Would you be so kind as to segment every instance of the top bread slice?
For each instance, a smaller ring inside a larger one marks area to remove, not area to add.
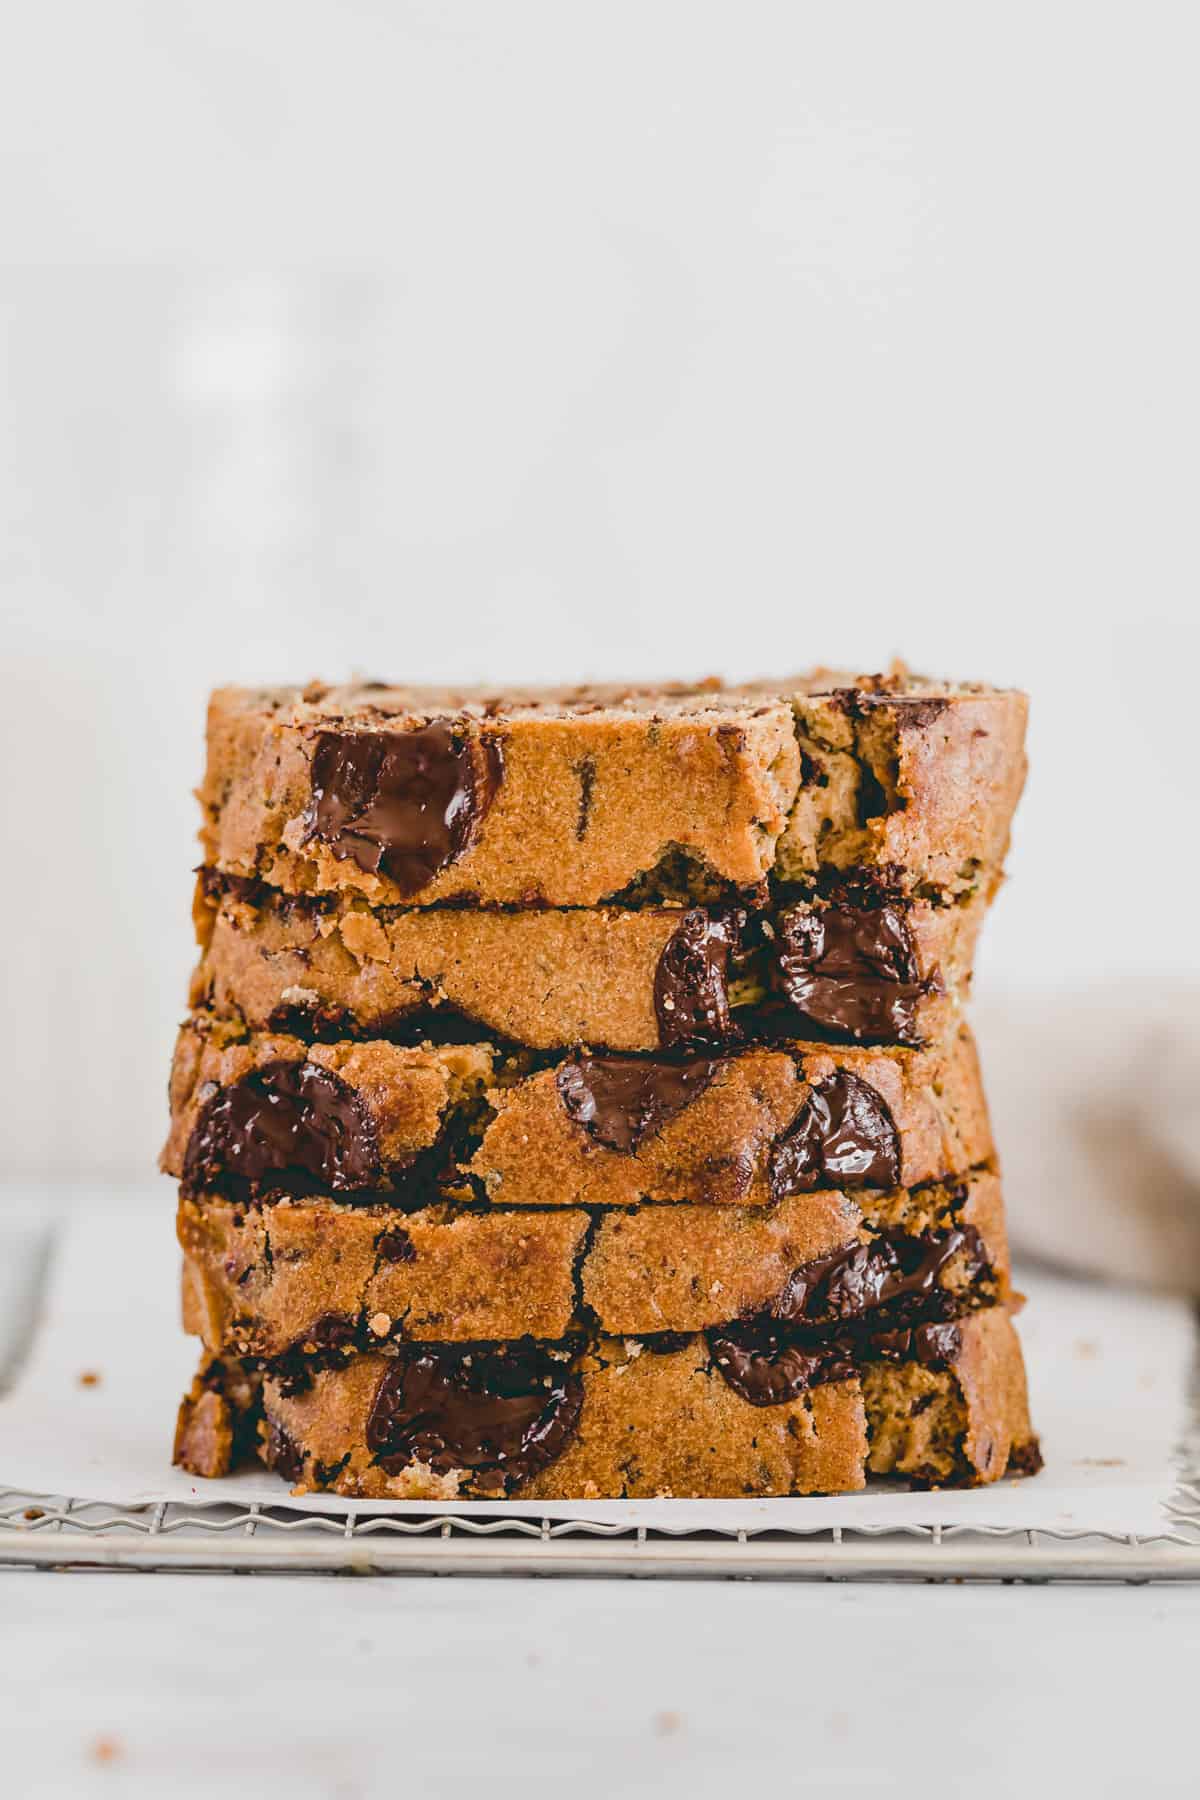
[[[202,789],[204,862],[225,874],[255,878],[290,894],[357,893],[372,905],[593,906],[603,902],[707,901],[811,882],[830,869],[872,869],[899,891],[963,895],[1001,865],[1024,776],[1025,696],[1015,691],[926,680],[900,669],[865,677],[826,671],[765,684],[483,691],[392,687],[380,684],[292,689],[219,688],[209,704],[207,766]]]

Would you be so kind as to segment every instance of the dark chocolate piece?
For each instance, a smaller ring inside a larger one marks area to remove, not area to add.
[[[376,1245],[376,1253],[381,1260],[391,1264],[416,1262],[416,1250],[409,1233],[401,1227],[393,1227],[381,1233]]]
[[[228,1177],[259,1187],[295,1192],[362,1189],[376,1181],[382,1172],[376,1131],[360,1096],[335,1074],[316,1065],[278,1060],[264,1065],[231,1086],[218,1088],[203,1104],[189,1138],[183,1168],[183,1190],[191,1194],[222,1189]]]
[[[304,1457],[302,1452],[284,1429],[276,1421],[269,1421],[266,1426],[266,1434],[262,1446],[262,1460],[285,1480],[294,1485],[301,1480],[304,1468]]]
[[[775,981],[790,1006],[819,1029],[862,1042],[881,1041],[915,1045],[921,1043],[916,1020],[920,1001],[941,988],[936,975],[921,979],[911,937],[901,909],[888,903],[875,908],[843,903],[817,908],[789,908],[779,913],[775,942]]]
[[[733,1389],[751,1404],[763,1406],[785,1403],[811,1387],[856,1376],[865,1360],[914,1361],[933,1368],[951,1365],[961,1349],[961,1329],[955,1321],[928,1321],[905,1328],[813,1338],[796,1335],[794,1328],[765,1314],[705,1332],[713,1364]]]
[[[943,1267],[961,1250],[967,1255],[969,1280],[973,1280],[988,1266],[982,1241],[975,1227],[963,1226],[940,1233],[909,1235],[897,1232],[882,1235],[867,1243],[853,1244],[796,1268],[768,1310],[772,1318],[794,1325],[849,1324],[886,1307],[893,1319],[912,1303],[929,1302]]]
[[[509,1488],[532,1476],[560,1455],[577,1429],[583,1398],[583,1380],[568,1358],[560,1359],[531,1343],[501,1346],[408,1346],[387,1368],[376,1392],[366,1428],[366,1445],[387,1473],[395,1474],[415,1460],[441,1474],[456,1470],[497,1476]]]
[[[1033,1476],[1040,1472],[1044,1465],[1044,1459],[1038,1438],[1032,1437],[1022,1444],[1011,1446],[1008,1462],[1008,1472],[1021,1476]]]
[[[927,1366],[949,1365],[961,1350],[961,1331],[958,1323],[947,1321],[919,1325],[873,1334],[870,1340],[872,1352],[883,1360],[915,1361]]]
[[[881,709],[893,709],[897,728],[923,729],[939,717],[950,705],[947,697],[904,694],[889,690],[887,675],[864,676],[857,686],[831,690],[828,698],[850,718],[861,721],[873,711]]]
[[[760,1318],[709,1331],[706,1335],[713,1363],[731,1388],[753,1406],[768,1406],[786,1403],[814,1386],[855,1376],[856,1366],[850,1351],[838,1343],[803,1345],[790,1338],[783,1330]]]
[[[636,1151],[647,1136],[654,1134],[708,1087],[719,1065],[716,1060],[696,1058],[679,1064],[635,1058],[580,1056],[561,1065],[555,1080],[565,1111],[595,1140],[609,1149],[628,1153]]]
[[[296,1338],[281,1355],[281,1361],[294,1361],[297,1357],[322,1353],[337,1353],[348,1350],[354,1345],[358,1332],[357,1319],[344,1313],[328,1312],[320,1316]]]
[[[662,1047],[691,1042],[723,1043],[734,1034],[729,1006],[728,975],[730,958],[738,949],[745,915],[737,910],[717,914],[697,907],[686,912],[662,952],[655,975],[655,1002]]]
[[[771,1191],[774,1198],[825,1187],[894,1187],[900,1184],[901,1156],[899,1135],[889,1108],[875,1088],[855,1074],[841,1070],[812,1088],[793,1122],[771,1149],[768,1172]]]
[[[321,732],[311,761],[312,804],[306,817],[308,836],[326,843],[337,857],[352,859],[362,871],[386,875],[406,894],[415,894],[466,850],[504,775],[501,745],[497,738],[474,739],[448,719],[440,718],[408,731],[368,732]]]

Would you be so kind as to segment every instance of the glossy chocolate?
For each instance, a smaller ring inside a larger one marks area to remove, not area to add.
[[[416,1261],[416,1249],[408,1232],[401,1227],[395,1226],[381,1233],[376,1243],[376,1252],[380,1261],[392,1264],[403,1263],[411,1263]]]
[[[929,1321],[906,1327],[816,1339],[800,1337],[785,1323],[760,1315],[705,1333],[713,1365],[740,1397],[757,1406],[784,1404],[814,1386],[856,1377],[865,1361],[917,1362],[928,1367],[950,1367],[961,1350],[961,1328],[955,1321]]]
[[[952,1363],[961,1349],[962,1338],[960,1326],[952,1321],[925,1324],[874,1334],[870,1340],[872,1352],[884,1360],[915,1361],[927,1366],[944,1366]]]
[[[801,1345],[779,1328],[764,1320],[745,1321],[706,1333],[712,1362],[728,1384],[741,1398],[758,1407],[784,1404],[814,1386],[855,1376],[855,1361],[847,1349],[839,1344]]]
[[[284,1429],[276,1421],[268,1421],[266,1428],[266,1435],[262,1447],[262,1460],[285,1480],[294,1485],[300,1481],[304,1471],[304,1457],[302,1452]]]
[[[852,1072],[839,1071],[812,1088],[791,1126],[773,1145],[767,1170],[773,1198],[824,1188],[894,1187],[900,1184],[901,1160],[900,1139],[890,1110],[876,1089]]]
[[[902,909],[891,903],[873,906],[839,903],[818,907],[798,906],[784,909],[778,917],[774,942],[776,986],[791,1008],[822,1031],[855,1041],[919,1044],[919,1007],[928,994],[941,990],[936,976],[921,979],[912,940]]]
[[[311,764],[312,803],[306,819],[309,836],[327,844],[336,857],[352,859],[362,871],[386,875],[405,895],[415,894],[464,852],[491,803],[504,773],[499,739],[472,739],[461,726],[444,717],[409,731],[343,733],[326,730],[319,735]]]
[[[723,1043],[733,1035],[728,992],[729,962],[739,947],[744,915],[738,911],[715,913],[697,907],[686,912],[661,954],[655,977],[655,1003],[661,1044],[665,1048],[684,1043]]]
[[[485,1486],[510,1488],[535,1474],[561,1454],[577,1429],[583,1399],[582,1379],[570,1362],[532,1344],[519,1343],[502,1346],[406,1346],[401,1356],[390,1362],[376,1392],[366,1428],[366,1445],[387,1473],[397,1474],[412,1462],[425,1463],[437,1474],[463,1470],[486,1478]]]
[[[706,1090],[720,1064],[716,1060],[698,1058],[679,1063],[630,1058],[580,1056],[560,1065],[555,1082],[568,1115],[597,1142],[610,1149],[628,1153],[636,1151],[644,1140]]]
[[[796,1268],[769,1309],[772,1318],[789,1324],[817,1325],[853,1323],[885,1307],[893,1318],[913,1303],[929,1303],[946,1263],[961,1252],[965,1258],[964,1278],[973,1282],[988,1265],[982,1241],[974,1227],[966,1226],[939,1233],[908,1235],[897,1232],[882,1235],[867,1243],[853,1244]]]
[[[252,1187],[294,1192],[325,1190],[337,1192],[368,1187],[380,1177],[380,1155],[375,1129],[360,1096],[336,1075],[314,1064],[278,1060],[264,1065],[233,1085],[219,1088],[204,1102],[192,1130],[184,1157],[183,1184],[185,1192],[221,1191],[230,1176]]]

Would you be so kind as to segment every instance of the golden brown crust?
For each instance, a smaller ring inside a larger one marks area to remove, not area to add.
[[[1026,1406],[1020,1348],[1008,1314],[998,1307],[959,1324],[959,1348],[942,1364],[863,1360],[858,1374],[814,1387],[778,1405],[752,1406],[715,1369],[703,1338],[660,1355],[638,1343],[604,1338],[577,1359],[583,1398],[577,1429],[554,1461],[510,1491],[519,1499],[723,1497],[853,1491],[864,1487],[869,1467],[951,1484],[980,1485],[1032,1466],[1035,1443]],[[306,1491],[322,1486],[351,1497],[447,1499],[499,1491],[495,1473],[475,1479],[461,1469],[438,1472],[416,1461],[388,1472],[367,1445],[367,1422],[390,1358],[365,1354],[336,1369],[323,1370],[298,1394],[270,1376],[264,1384],[265,1435],[287,1444],[289,1471]],[[927,1449],[934,1462],[914,1463]],[[937,1433],[920,1421],[937,1419]]]
[[[253,1453],[261,1393],[261,1376],[238,1361],[229,1362],[206,1356],[178,1410],[172,1462],[205,1479],[226,1475],[240,1460]]]
[[[508,696],[398,689],[218,690],[210,701],[208,763],[202,790],[205,861],[233,875],[257,876],[290,893],[354,890],[376,904],[468,896],[489,904],[595,905],[652,876],[664,859],[682,854],[704,880],[754,888],[775,872],[791,881],[823,864],[893,867],[909,882],[959,891],[983,864],[999,867],[1023,778],[1024,697],[1016,693],[927,683],[895,671],[886,681],[824,673],[752,689],[595,690]],[[366,871],[311,835],[312,761],[321,732],[403,731],[448,716],[475,746],[501,746],[505,771],[488,809],[462,853],[414,892],[402,892],[387,875]]]
[[[173,1450],[173,1462],[204,1478],[216,1478],[229,1473],[233,1465],[234,1431],[230,1406],[222,1395],[202,1390],[184,1397],[180,1404]]]
[[[271,1358],[329,1348],[331,1342],[504,1340],[521,1337],[560,1338],[587,1322],[612,1335],[695,1332],[771,1306],[799,1268],[885,1233],[915,1260],[920,1251],[901,1240],[938,1238],[968,1228],[976,1235],[933,1275],[926,1304],[942,1299],[954,1309],[1009,1296],[1009,1264],[999,1180],[983,1169],[958,1184],[887,1194],[822,1192],[795,1196],[765,1207],[654,1206],[600,1214],[593,1224],[580,1210],[463,1212],[439,1205],[411,1212],[384,1205],[354,1206],[327,1200],[282,1200],[259,1210],[209,1196],[181,1199],[176,1228],[185,1255],[183,1324],[217,1354]]]

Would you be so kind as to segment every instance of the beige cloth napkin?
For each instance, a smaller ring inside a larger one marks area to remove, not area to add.
[[[1060,1266],[1178,1292],[1200,1294],[1200,986],[1152,987],[1130,980],[1104,989],[1035,992],[989,988],[973,1009],[997,1141],[1000,1147],[1013,1248]]]

